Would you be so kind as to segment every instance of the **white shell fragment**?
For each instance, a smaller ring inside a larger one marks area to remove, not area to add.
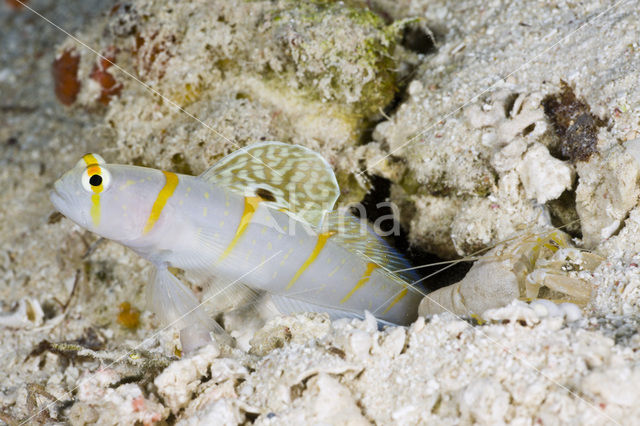
[[[30,328],[38,326],[42,324],[44,316],[44,313],[39,302],[35,299],[29,297],[21,298],[16,309],[11,313],[0,314],[0,327],[23,328]]]

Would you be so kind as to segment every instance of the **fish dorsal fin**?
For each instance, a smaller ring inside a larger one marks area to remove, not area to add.
[[[238,150],[225,157],[205,171],[200,177],[206,180],[221,185],[237,193],[247,196],[258,196],[277,209],[285,209],[297,217],[314,226],[320,225],[325,214],[332,209],[340,193],[336,178],[331,167],[322,156],[308,148],[274,141],[255,144]]]
[[[358,256],[366,258],[391,274],[407,283],[411,283],[419,279],[419,275],[412,270],[407,271],[411,266],[404,256],[399,253],[377,234],[365,220],[361,220],[345,210],[336,210],[327,215],[322,225],[322,229],[338,231],[330,240]]]

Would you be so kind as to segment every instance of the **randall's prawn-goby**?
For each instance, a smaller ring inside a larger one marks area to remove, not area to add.
[[[422,293],[410,283],[416,278],[411,271],[397,274],[392,271],[407,269],[407,262],[366,224],[345,211],[332,209],[339,195],[339,187],[330,165],[318,154],[304,147],[278,142],[263,142],[240,149],[225,157],[198,177],[136,166],[108,164],[97,154],[87,154],[55,183],[50,200],[60,212],[84,228],[128,247],[154,264],[153,276],[148,286],[149,308],[167,322],[179,327],[183,350],[188,352],[211,341],[210,332],[222,332],[222,328],[201,307],[197,298],[168,268],[173,267],[204,277],[215,277],[221,291],[246,286],[254,290],[267,292],[280,312],[289,313],[300,311],[328,312],[332,317],[361,317],[367,309],[381,321],[405,325],[416,318]]]

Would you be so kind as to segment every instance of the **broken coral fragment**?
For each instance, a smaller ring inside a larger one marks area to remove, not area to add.
[[[538,203],[542,204],[550,200],[557,199],[566,190],[571,188],[573,182],[574,174],[573,169],[564,162],[553,157],[545,146],[536,142],[534,145],[529,148],[517,168],[521,180],[528,198],[535,199]]]
[[[339,424],[353,426],[362,426],[371,424],[363,414],[351,391],[330,374],[321,373],[310,378],[306,383],[302,395],[293,401],[291,405],[278,413],[268,413],[259,417],[254,424],[258,425],[289,424],[293,425],[312,424]]]
[[[102,424],[106,425],[153,424],[167,418],[169,414],[169,410],[159,403],[154,396],[146,396],[138,384],[129,383],[114,387],[120,378],[118,374],[113,370],[107,368],[91,373],[85,374],[78,380],[76,400],[69,412],[69,419],[72,424]]]
[[[579,178],[576,190],[576,210],[579,216],[583,235],[583,243],[586,248],[592,249],[616,233],[632,208],[636,206],[640,193],[640,188],[637,184],[640,173],[640,165],[629,150],[616,144],[600,155],[592,155],[589,161],[577,163],[576,167]]]
[[[326,335],[330,329],[331,323],[327,314],[314,313],[310,312],[295,316],[277,316],[269,321],[259,330],[254,335],[250,342],[251,347],[250,353],[261,356],[263,356],[275,349],[282,347],[286,344],[295,343],[302,343],[312,338],[320,338]]]
[[[155,378],[154,383],[165,402],[172,412],[177,412],[188,404],[203,379],[207,374],[212,363],[220,354],[218,347],[214,344],[209,344],[201,349],[190,357],[174,362],[167,367],[160,375]]]

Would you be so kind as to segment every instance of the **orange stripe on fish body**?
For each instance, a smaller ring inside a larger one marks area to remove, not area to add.
[[[318,235],[318,239],[315,247],[310,255],[303,264],[298,270],[290,281],[285,289],[289,290],[307,268],[313,263],[320,253],[324,247],[329,238],[336,234],[338,231],[327,231],[329,232],[322,233]]]
[[[362,276],[356,284],[351,290],[340,302],[341,304],[347,302],[354,293],[365,285],[369,281],[374,270],[379,267],[377,264],[371,262],[367,264],[365,271]]]
[[[143,235],[147,234],[152,230],[159,218],[167,202],[174,192],[179,182],[179,177],[175,174],[170,172],[162,171],[165,177],[165,184],[158,194],[154,203],[147,221],[143,229]]]
[[[242,236],[245,232],[250,222],[258,207],[259,203],[264,200],[260,197],[244,197],[244,210],[239,224],[234,237],[225,250],[218,261],[219,262],[227,258]]]

